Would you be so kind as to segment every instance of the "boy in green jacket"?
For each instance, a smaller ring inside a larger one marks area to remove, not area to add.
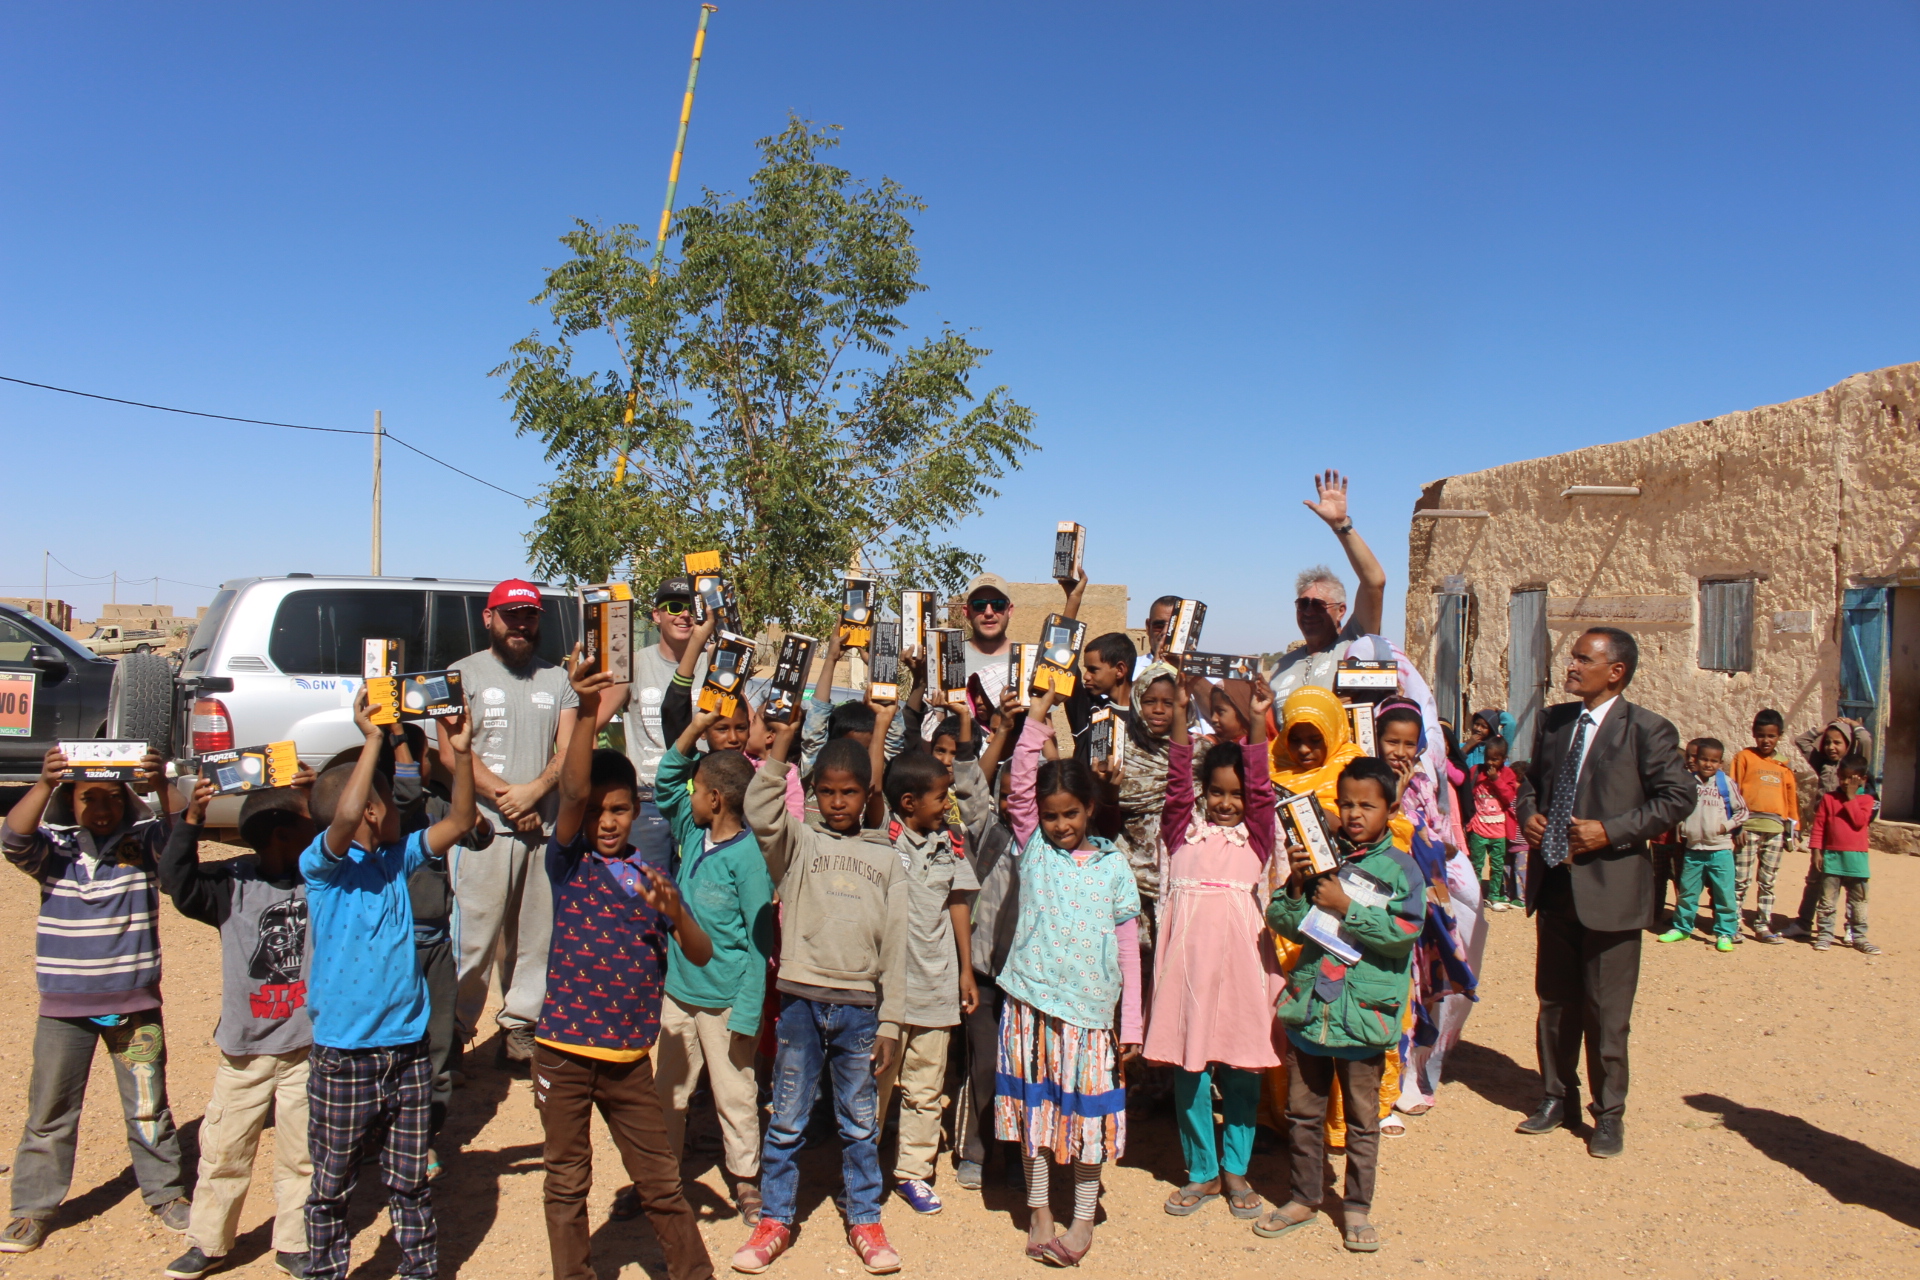
[[[689,963],[675,939],[670,941],[655,1065],[656,1082],[667,1116],[668,1135],[677,1157],[683,1153],[686,1109],[704,1065],[722,1130],[726,1177],[737,1209],[745,1225],[758,1223],[762,1203],[758,1185],[761,1141],[755,1061],[774,931],[773,885],[759,843],[743,821],[744,797],[755,770],[739,750],[698,753],[698,742],[722,718],[717,712],[699,711],[667,751],[656,775],[655,803],[668,823],[679,857],[677,882],[683,901],[712,941],[713,956],[703,967]]]
[[[1412,859],[1394,847],[1387,825],[1399,789],[1392,769],[1381,760],[1365,756],[1348,764],[1338,779],[1339,832],[1346,855],[1337,871],[1315,875],[1306,850],[1289,845],[1291,876],[1270,902],[1266,918],[1277,934],[1304,946],[1276,1013],[1290,1039],[1288,1116],[1292,1199],[1254,1224],[1256,1233],[1274,1238],[1304,1226],[1315,1218],[1324,1188],[1324,1119],[1334,1079],[1340,1082],[1348,1125],[1343,1240],[1349,1252],[1377,1252],[1381,1240],[1369,1220],[1379,1141],[1378,1100],[1385,1053],[1395,1046],[1410,985],[1411,954],[1425,919],[1424,879]]]

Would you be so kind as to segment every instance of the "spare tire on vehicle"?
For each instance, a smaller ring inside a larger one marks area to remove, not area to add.
[[[171,662],[163,655],[130,653],[119,660],[109,693],[106,727],[106,737],[120,740],[143,740],[164,756],[171,758],[175,687]]]

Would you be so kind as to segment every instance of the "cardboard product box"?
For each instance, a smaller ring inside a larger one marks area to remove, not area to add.
[[[592,670],[609,672],[622,683],[631,683],[632,673],[634,599],[631,585],[626,583],[602,583],[581,588],[583,658]]]
[[[1341,659],[1337,664],[1333,691],[1338,695],[1356,700],[1379,701],[1396,693],[1399,686],[1399,670],[1396,661],[1384,660]]]
[[[1031,689],[1035,694],[1051,690],[1064,699],[1075,690],[1078,658],[1085,638],[1086,626],[1084,622],[1057,613],[1049,615],[1042,627],[1038,654]]]
[[[737,634],[723,631],[717,634],[717,643],[710,656],[707,674],[699,693],[698,706],[701,711],[717,711],[723,716],[733,716],[744,693],[746,682],[751,673],[755,648],[751,640]]]
[[[900,609],[901,651],[916,650],[923,654],[927,651],[927,631],[938,624],[936,592],[915,589],[902,592]]]
[[[692,587],[692,616],[696,625],[704,624],[709,616],[715,614],[719,616],[718,630],[741,632],[737,596],[725,575],[722,551],[713,550],[683,554],[683,565]]]
[[[900,662],[902,623],[897,621],[879,621],[873,626],[869,686],[869,695],[877,701],[898,701],[900,694]]]
[[[1125,723],[1112,707],[1103,707],[1092,712],[1089,718],[1089,764],[1107,764],[1112,776],[1117,778],[1124,764],[1126,745]]]
[[[842,648],[865,649],[871,645],[873,628],[877,619],[876,600],[877,584],[875,580],[848,574],[845,579],[840,627]]]
[[[1283,832],[1285,844],[1299,846],[1307,850],[1315,875],[1337,870],[1339,861],[1333,828],[1314,793],[1306,792],[1287,795],[1278,802],[1277,809]]]
[[[1040,645],[1036,643],[1017,643],[1010,646],[1008,670],[1008,686],[1016,691],[1019,706],[1024,709],[1031,707],[1033,696],[1031,686],[1039,659]]]
[[[789,632],[783,637],[772,678],[769,697],[763,712],[764,718],[770,723],[788,723],[800,714],[818,642],[815,638]]]
[[[1083,576],[1083,569],[1086,529],[1078,523],[1063,521],[1058,523],[1054,548],[1052,576],[1056,581],[1068,584],[1077,583]]]
[[[723,554],[719,549],[699,552],[685,553],[683,557],[683,568],[688,577],[696,577],[706,573],[717,575],[723,572],[724,566]]]
[[[221,795],[290,786],[300,764],[295,741],[284,741],[259,746],[204,753],[199,758],[199,775],[211,781]]]
[[[961,698],[965,696],[968,674],[966,667],[965,632],[957,628],[929,628],[929,702],[958,709]]]
[[[362,676],[367,679],[398,676],[404,668],[404,642],[398,639],[363,639],[363,653]]]
[[[141,740],[99,740],[60,741],[58,745],[68,761],[70,779],[74,781],[117,781],[130,783],[135,779],[139,766],[149,749],[148,742]]]
[[[443,670],[388,677],[368,678],[366,686],[372,713],[370,718],[375,725],[442,718],[460,714],[466,709],[460,671]]]
[[[1230,679],[1250,682],[1258,678],[1258,662],[1253,657],[1195,652],[1175,655],[1176,665],[1184,674],[1197,675],[1210,680],[1223,680]]]
[[[1345,709],[1350,723],[1352,740],[1367,756],[1378,756],[1375,721],[1375,708],[1372,702],[1354,702],[1347,705]]]
[[[1167,652],[1171,656],[1190,654],[1197,650],[1207,607],[1202,601],[1182,599],[1169,622]]]

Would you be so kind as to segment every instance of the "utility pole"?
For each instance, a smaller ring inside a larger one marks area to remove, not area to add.
[[[112,587],[111,602],[117,605],[117,569],[112,571]]]
[[[377,577],[382,575],[382,448],[384,434],[382,412],[376,409],[373,437],[372,508],[371,543],[371,575]]]
[[[48,578],[48,562],[51,552],[43,549],[43,574],[42,609],[41,616],[51,626]]]
[[[710,15],[717,10],[717,5],[703,2],[697,27],[687,85],[685,90],[664,204],[656,238],[656,248],[650,272],[650,283],[656,281],[663,262],[687,135],[704,48],[704,42]],[[617,454],[612,482],[617,486],[624,483],[628,466],[628,455],[632,442],[632,430],[638,402],[637,370],[635,371],[624,414],[622,443]]]

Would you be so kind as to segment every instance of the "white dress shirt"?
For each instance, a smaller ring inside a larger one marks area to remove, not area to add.
[[[1581,752],[1574,777],[1576,792],[1580,775],[1584,768],[1584,762],[1591,749],[1600,727],[1611,708],[1620,700],[1618,694],[1591,709],[1586,710],[1582,713],[1590,722],[1581,748]],[[1580,717],[1576,717],[1576,732]]]

